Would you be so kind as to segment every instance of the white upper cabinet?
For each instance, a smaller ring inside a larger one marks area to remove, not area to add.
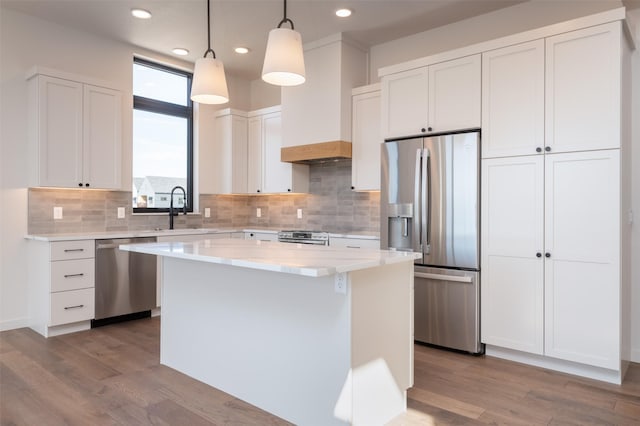
[[[482,158],[488,158],[534,154],[544,150],[544,39],[534,41],[485,52],[482,56]]]
[[[481,55],[470,56],[384,76],[382,80],[382,129],[384,139],[425,133],[449,131],[480,126],[481,94]]]
[[[546,39],[546,145],[554,152],[562,152],[612,148],[620,148],[621,75],[622,39],[620,21],[566,33]]]
[[[481,308],[482,342],[498,346],[542,355],[544,350],[544,283],[543,279],[544,261],[542,255],[544,247],[544,156],[526,156],[485,160],[482,163],[482,189],[483,199],[481,210],[482,225],[481,258],[482,281],[481,290]]]
[[[81,187],[112,189],[121,189],[121,124],[122,116],[120,91],[115,90],[42,74],[33,74],[28,78],[30,118],[29,132],[31,158],[35,159],[31,174],[30,185],[35,186],[76,188]]]
[[[308,192],[308,165],[286,163],[281,161],[282,133],[282,120],[279,106],[249,112],[249,151],[247,160],[249,169],[248,178],[248,193],[271,193]]]
[[[481,55],[474,55],[432,65],[428,67],[429,81],[429,93],[428,126],[435,132],[439,132],[470,128],[478,128],[481,124]]]
[[[247,193],[248,189],[247,182],[248,177],[247,162],[248,149],[247,116],[246,112],[230,109],[223,109],[216,114],[215,124],[214,153],[215,170],[213,172],[213,185],[215,194]]]
[[[418,134],[426,131],[428,115],[428,84],[429,78],[428,69],[424,67],[394,74],[383,77],[381,82],[382,88],[382,116],[383,138],[388,138]]]
[[[353,90],[352,102],[352,190],[380,190],[380,155],[382,139],[380,127],[380,86],[376,84]]]
[[[547,155],[545,171],[545,353],[549,356],[615,370],[620,368],[620,161],[619,149]]]

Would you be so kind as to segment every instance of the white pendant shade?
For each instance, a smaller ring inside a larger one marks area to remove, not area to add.
[[[191,101],[206,104],[220,104],[227,103],[229,99],[228,89],[223,64],[221,60],[204,56],[196,61],[191,92]]]
[[[297,31],[285,28],[277,28],[270,31],[265,56],[262,73],[262,79],[268,83],[280,86],[292,86],[299,85],[305,82],[305,68],[301,36]]]

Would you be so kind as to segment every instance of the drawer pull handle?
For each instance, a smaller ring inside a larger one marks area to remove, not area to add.
[[[351,248],[358,249],[362,247],[358,246],[351,246],[347,245],[346,247],[349,248]]]
[[[84,273],[79,273],[75,274],[65,274],[64,277],[65,278],[77,277],[81,277],[84,276]]]
[[[84,306],[84,304],[79,305],[66,307],[63,308],[66,310],[79,308],[83,308]]]
[[[81,252],[85,250],[83,248],[79,248],[77,249],[64,249],[65,254],[67,252]]]

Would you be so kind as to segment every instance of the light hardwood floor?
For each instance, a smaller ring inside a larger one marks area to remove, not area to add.
[[[288,423],[248,404],[159,364],[159,318],[153,318],[112,325],[84,332],[46,339],[27,328],[0,333],[0,425],[190,425],[279,425]],[[393,421],[393,425],[505,424],[542,425],[636,425],[640,424],[640,365],[633,364],[622,387],[611,385],[488,357],[476,357],[415,345],[415,386],[409,391],[409,412]]]

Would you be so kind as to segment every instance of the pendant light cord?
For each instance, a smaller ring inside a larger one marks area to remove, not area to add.
[[[284,0],[284,17],[279,23],[277,27],[278,28],[280,28],[283,24],[288,22],[291,26],[291,30],[294,30],[294,24],[292,20],[288,18],[287,17],[287,2],[288,1]]]
[[[213,59],[216,59],[216,55],[213,49],[211,49],[211,31],[210,26],[211,28],[210,21],[210,0],[207,0],[207,36],[208,48],[205,52],[204,56],[205,58],[210,51],[213,55]],[[285,3],[286,5],[286,0]]]

